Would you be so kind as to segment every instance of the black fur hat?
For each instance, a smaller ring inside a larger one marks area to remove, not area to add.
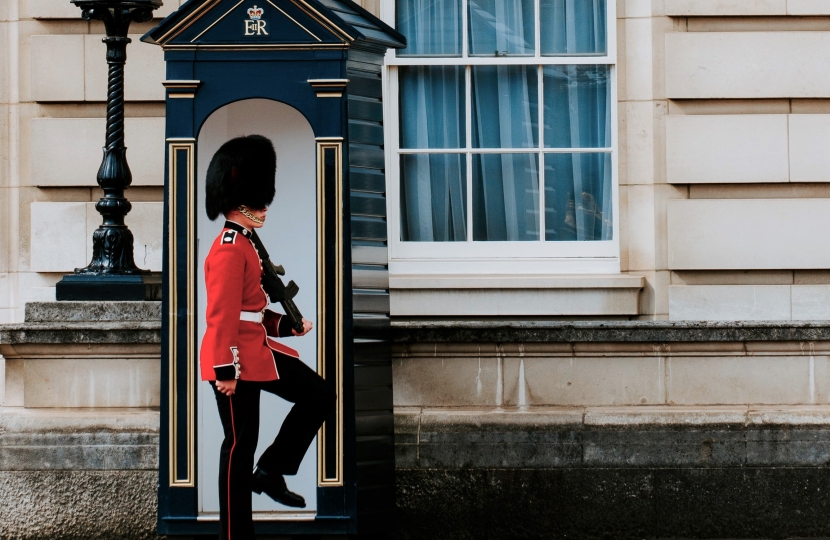
[[[276,154],[273,145],[268,138],[258,135],[250,135],[232,139],[223,144],[211,159],[207,172],[205,205],[208,218],[214,221],[218,216],[242,205],[255,209],[261,209],[271,204],[275,195]]]

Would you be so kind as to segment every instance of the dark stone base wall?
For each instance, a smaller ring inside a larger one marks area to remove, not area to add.
[[[0,540],[147,540],[156,538],[157,491],[158,471],[125,470],[121,471],[40,471],[0,471],[0,502],[3,506],[0,521]]]
[[[531,539],[750,538],[806,538],[830,536],[830,469],[825,467],[753,468],[519,469],[469,469],[465,470],[409,469],[398,470],[398,540]]]

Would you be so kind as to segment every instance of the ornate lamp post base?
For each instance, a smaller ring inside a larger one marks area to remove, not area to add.
[[[127,36],[131,21],[144,22],[151,19],[153,11],[162,5],[161,0],[71,0],[81,9],[84,20],[102,20],[106,29],[106,37],[102,40],[107,46],[108,82],[106,143],[102,162],[97,175],[97,182],[105,194],[95,206],[104,221],[93,234],[93,260],[84,268],[76,269],[74,274],[66,275],[57,285],[56,300],[140,300],[155,299],[161,287],[157,277],[149,276],[149,271],[136,268],[133,256],[133,236],[123,220],[132,207],[123,194],[133,179],[127,162],[124,141],[124,67],[126,60],[126,49],[131,40]]]
[[[161,277],[157,274],[133,275],[94,275],[70,274],[63,277],[56,287],[56,299],[63,301],[88,301],[93,300],[116,301],[132,301],[161,300]]]

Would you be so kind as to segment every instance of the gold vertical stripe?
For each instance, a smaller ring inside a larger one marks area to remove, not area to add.
[[[169,400],[169,470],[171,487],[195,487],[195,409],[194,405],[195,387],[194,359],[195,349],[195,318],[194,255],[193,251],[195,228],[195,191],[193,182],[195,170],[195,142],[168,142],[168,170],[169,188],[168,199],[169,259],[168,264],[169,280],[169,348],[168,352]],[[186,340],[186,390],[184,398],[186,402],[185,426],[187,437],[187,467],[184,478],[180,478],[177,459],[180,450],[178,446],[179,420],[178,409],[180,402],[178,391],[177,359],[178,336],[178,297],[177,263],[179,256],[176,241],[180,233],[177,226],[178,208],[177,190],[179,185],[178,170],[179,158],[178,151],[185,151],[187,171],[186,178],[186,224],[186,268],[188,276],[186,283],[186,303],[187,311],[185,324]]]
[[[326,476],[326,438],[325,425],[318,433],[318,486],[323,487],[343,486],[343,474],[343,322],[343,303],[342,252],[343,248],[342,225],[343,214],[342,193],[342,138],[317,138],[318,233],[318,319],[319,323],[318,336],[318,371],[324,379],[334,378],[337,392],[336,412],[337,424],[337,436],[335,441],[336,463],[334,476]],[[325,258],[326,197],[325,192],[326,164],[325,159],[326,150],[335,150],[335,188],[334,192],[336,209],[335,216],[335,257],[334,266],[336,270],[334,287],[335,305],[335,320],[333,332],[335,336],[335,374],[327,374],[325,361],[326,357],[325,337],[330,330],[325,327],[325,299],[328,295],[326,289],[325,270],[327,266]]]
[[[176,217],[177,198],[176,193],[177,184],[176,173],[176,153],[174,144],[168,144],[168,151],[168,205],[168,229],[169,233],[168,260],[168,282],[169,286],[168,295],[169,309],[168,318],[169,332],[168,341],[169,345],[168,356],[168,409],[169,473],[171,486],[176,485],[176,417],[176,372],[177,324],[176,265],[177,253],[175,240],[177,236]]]

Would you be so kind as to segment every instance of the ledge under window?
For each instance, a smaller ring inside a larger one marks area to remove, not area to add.
[[[407,275],[390,275],[390,309],[392,317],[471,316],[485,317],[496,316],[635,316],[639,314],[639,296],[645,282],[644,277],[619,274],[591,275]]]

